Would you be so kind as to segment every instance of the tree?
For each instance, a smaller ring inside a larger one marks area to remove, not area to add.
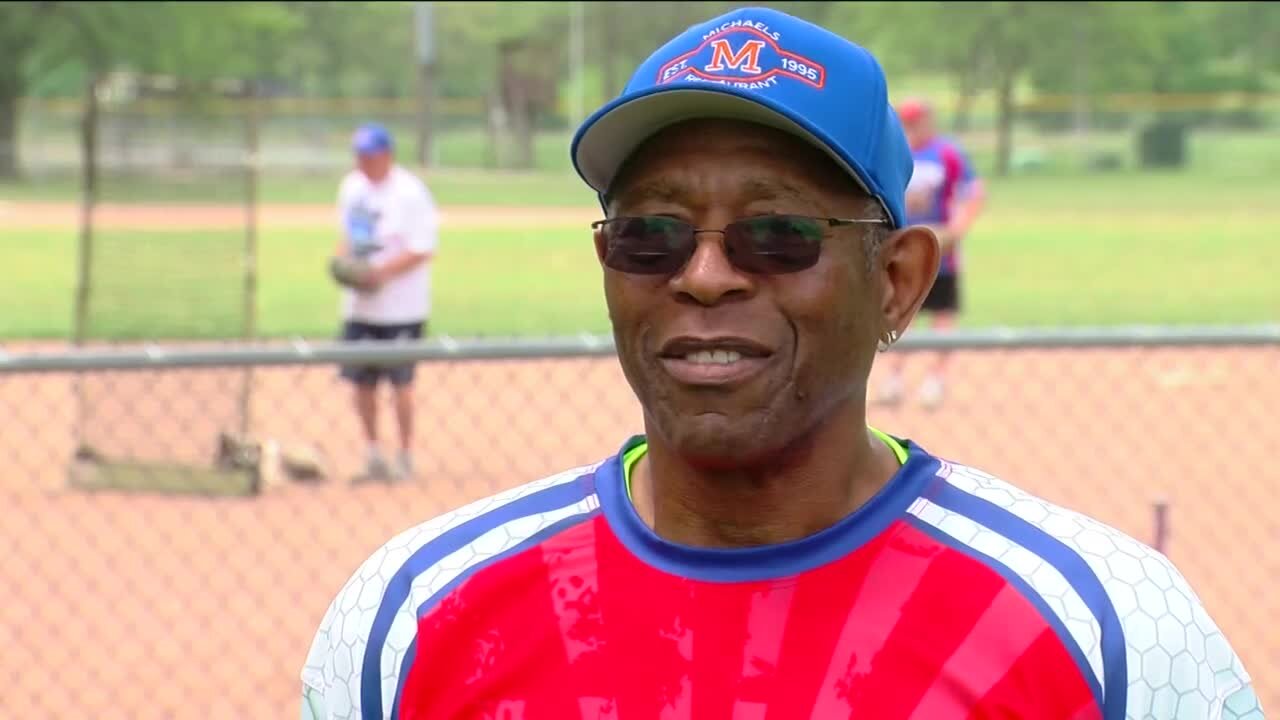
[[[0,178],[11,178],[18,174],[19,164],[18,151],[19,103],[27,86],[28,68],[31,58],[42,38],[47,36],[52,3],[34,2],[0,2],[0,46],[5,49],[6,58],[0,65]]]
[[[298,25],[290,35],[280,57],[282,73],[293,81],[300,92],[332,97],[370,96],[389,98],[411,95],[414,80],[413,31],[413,10],[410,2],[285,2],[277,4],[288,9]]]
[[[31,86],[47,75],[75,68],[84,85],[95,76],[122,69],[143,73],[164,73],[200,83],[223,77],[248,77],[279,57],[273,49],[287,45],[280,40],[298,26],[284,4],[151,2],[142,13],[134,2],[24,2],[0,4],[0,43],[7,51],[6,63],[0,64],[0,176],[15,176],[19,169],[17,153],[18,101]]]
[[[959,99],[956,115],[961,128],[967,123],[967,115],[973,99],[983,90],[995,90],[997,103],[996,174],[1007,175],[1011,163],[1017,87],[1025,78],[1039,54],[1070,45],[1073,38],[1062,30],[1070,27],[1069,18],[1087,3],[1021,1],[954,3],[937,2],[840,4],[830,12],[832,27],[865,45],[881,59],[887,69],[942,73],[950,78]]]

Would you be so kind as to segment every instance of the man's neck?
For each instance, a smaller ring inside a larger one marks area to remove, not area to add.
[[[921,151],[935,141],[936,135],[930,135],[930,136],[920,139],[911,146],[911,151]]]
[[[385,172],[375,179],[369,175],[365,175],[367,181],[374,187],[380,187],[386,184],[391,177],[396,167],[393,166],[388,168]]]
[[[892,450],[869,432],[863,419],[853,424],[848,417],[831,419],[808,440],[805,448],[789,461],[772,467],[710,474],[691,465],[651,434],[648,452],[634,467],[632,486],[633,500],[642,519],[660,536],[672,542],[699,547],[748,547],[800,540],[834,524],[870,500],[896,472],[899,464]]]

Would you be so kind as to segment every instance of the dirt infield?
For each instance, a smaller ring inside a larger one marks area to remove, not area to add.
[[[68,375],[0,376],[0,403],[9,421],[0,440],[1,576],[8,588],[0,629],[0,677],[10,678],[2,701],[6,717],[183,718],[274,718],[295,716],[299,668],[323,609],[356,565],[389,536],[435,514],[506,487],[604,456],[640,427],[638,409],[613,359],[442,363],[420,366],[419,482],[402,487],[349,486],[345,480],[360,462],[356,426],[331,367],[286,367],[254,371],[252,417],[256,432],[322,448],[336,476],[320,486],[291,485],[260,497],[211,499],[79,493],[66,488],[67,462],[75,434],[72,383]],[[942,410],[929,415],[913,406],[871,413],[876,425],[921,442],[932,451],[988,469],[1050,499],[1076,507],[1147,541],[1151,536],[1151,502],[1162,496],[1172,504],[1171,556],[1196,587],[1255,675],[1270,707],[1280,706],[1280,596],[1275,593],[1280,561],[1274,545],[1280,524],[1264,510],[1274,504],[1280,429],[1272,409],[1280,403],[1280,351],[1221,349],[967,353],[955,357],[953,393]],[[208,457],[236,376],[224,370],[94,374],[83,381],[100,399],[98,420],[116,450],[155,451],[193,461]]]
[[[246,226],[246,209],[232,205],[204,205],[200,204],[146,205],[103,203],[95,207],[94,227],[106,229],[156,230],[188,229],[213,230],[240,230]],[[441,209],[441,222],[448,227],[482,227],[487,228],[584,226],[599,217],[599,210],[589,207],[548,207],[450,206]],[[0,227],[15,229],[73,229],[77,227],[80,210],[75,204],[32,202],[10,203],[0,201]],[[287,229],[327,227],[335,223],[335,209],[326,205],[269,205],[259,205],[257,212],[260,226],[265,229]]]

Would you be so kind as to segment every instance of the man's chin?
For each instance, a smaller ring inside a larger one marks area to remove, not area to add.
[[[722,413],[705,412],[671,418],[664,436],[668,438],[673,450],[693,466],[714,471],[728,471],[749,467],[760,462],[776,451],[775,445],[781,445],[778,431],[769,428],[762,418],[754,417],[729,416]]]

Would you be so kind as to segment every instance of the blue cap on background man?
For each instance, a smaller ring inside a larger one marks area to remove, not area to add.
[[[358,155],[367,155],[390,151],[393,145],[391,133],[383,126],[373,122],[363,124],[355,131],[352,141],[353,151]]]
[[[763,8],[741,8],[690,28],[657,50],[638,67],[620,96],[591,115],[576,132],[570,152],[578,174],[598,193],[604,194],[625,160],[643,141],[671,123],[698,118],[720,118],[752,121],[797,135],[825,151],[870,194],[879,200],[897,228],[905,225],[905,189],[912,172],[913,160],[900,122],[889,102],[885,77],[879,62],[865,49],[821,27],[779,11]]]

